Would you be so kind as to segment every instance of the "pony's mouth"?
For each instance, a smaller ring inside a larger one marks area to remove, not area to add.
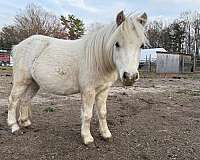
[[[133,85],[136,81],[133,79],[123,79],[122,82],[123,85],[126,86],[133,86]]]
[[[121,76],[121,81],[124,86],[133,86],[133,85],[139,78],[139,74],[138,73],[134,74],[131,75],[130,73],[126,72],[125,71],[122,77]]]

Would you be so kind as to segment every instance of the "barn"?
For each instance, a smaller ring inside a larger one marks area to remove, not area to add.
[[[177,53],[163,52],[157,52],[156,72],[159,73],[184,73],[191,72],[192,68],[192,55],[190,54]]]
[[[180,53],[176,53],[168,52],[163,48],[153,48],[151,49],[143,49],[141,52],[140,63],[139,68],[144,71],[150,72],[163,73],[182,73],[191,72],[192,68],[192,55],[188,54]]]
[[[141,71],[150,72],[156,72],[157,54],[159,52],[168,52],[163,48],[152,48],[148,49],[142,49],[141,52],[139,63],[139,68]]]
[[[163,48],[151,48],[149,49],[142,49],[141,52],[140,60],[141,64],[143,62],[149,61],[153,62],[156,61],[157,57],[157,52],[168,52]]]
[[[0,50],[0,66],[10,66],[8,65],[12,64],[12,58],[8,50]]]

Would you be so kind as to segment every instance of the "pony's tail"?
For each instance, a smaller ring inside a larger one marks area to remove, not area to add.
[[[17,52],[17,45],[13,45],[12,48],[11,53],[12,57],[15,57],[15,53]]]

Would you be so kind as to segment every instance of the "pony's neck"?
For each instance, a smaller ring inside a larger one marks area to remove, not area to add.
[[[99,75],[104,75],[108,73],[110,73],[116,70],[116,68],[113,61],[113,46],[109,46],[107,45],[110,38],[114,31],[115,31],[116,27],[113,23],[112,25],[106,26],[95,32],[91,33],[91,35],[86,37],[86,42],[85,46],[86,54],[86,62],[90,70],[92,70],[99,73]]]

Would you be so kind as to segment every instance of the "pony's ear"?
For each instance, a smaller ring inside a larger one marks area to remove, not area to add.
[[[122,11],[118,13],[116,19],[117,26],[118,26],[125,20],[125,16],[123,11]]]
[[[147,15],[148,14],[144,13],[142,15],[137,18],[138,22],[144,26],[146,25],[147,21]]]

